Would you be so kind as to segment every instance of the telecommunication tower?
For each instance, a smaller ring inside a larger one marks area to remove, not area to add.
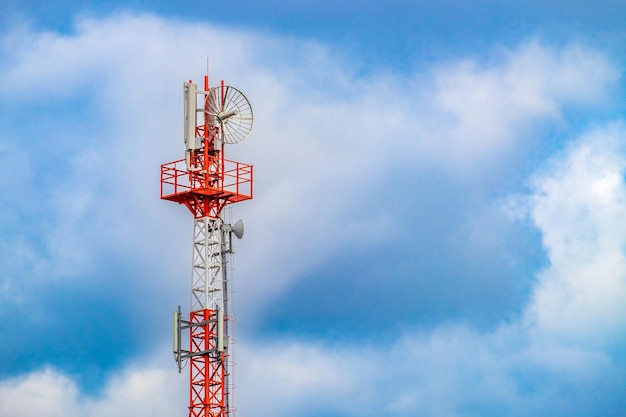
[[[173,315],[173,351],[179,373],[185,365],[189,365],[189,417],[226,417],[235,410],[232,403],[231,358],[232,347],[229,349],[229,330],[233,318],[229,310],[228,263],[233,252],[232,245],[233,235],[240,239],[243,234],[243,224],[240,220],[233,225],[226,222],[221,214],[227,205],[253,198],[253,169],[251,165],[224,159],[224,145],[240,142],[248,136],[252,128],[253,114],[248,100],[240,91],[221,82],[220,86],[210,89],[208,75],[204,79],[204,90],[200,90],[190,81],[184,83],[184,128],[185,158],[161,165],[161,198],[185,205],[193,215],[194,220],[190,314],[188,320],[184,319],[180,307]],[[182,348],[183,334],[189,333],[189,349]]]

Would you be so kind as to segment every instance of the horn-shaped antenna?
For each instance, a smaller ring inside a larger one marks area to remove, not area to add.
[[[238,239],[240,239],[243,237],[244,231],[244,224],[242,220],[240,218],[233,226],[233,232]]]

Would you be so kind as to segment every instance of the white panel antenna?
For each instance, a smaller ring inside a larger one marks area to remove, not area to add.
[[[184,82],[184,140],[187,150],[195,150],[201,148],[201,138],[196,136],[197,116],[197,94],[198,92],[196,84]]]

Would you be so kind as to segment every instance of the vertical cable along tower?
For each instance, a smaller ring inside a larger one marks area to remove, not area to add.
[[[198,90],[197,85],[190,81],[184,83],[184,128],[185,158],[161,165],[161,198],[185,205],[193,215],[194,219],[190,313],[187,321],[183,317],[180,306],[173,316],[173,352],[179,373],[186,363],[190,368],[189,417],[225,417],[235,410],[230,400],[232,391],[229,346],[230,315],[227,269],[228,261],[233,252],[232,245],[233,235],[238,238],[243,237],[243,224],[240,220],[233,225],[223,220],[222,212],[227,205],[251,199],[253,195],[253,169],[251,165],[224,159],[224,145],[238,143],[247,137],[252,128],[253,116],[249,102],[240,91],[221,82],[219,87],[209,88],[208,74],[204,79],[204,90]],[[189,349],[182,349],[182,335],[189,332]]]

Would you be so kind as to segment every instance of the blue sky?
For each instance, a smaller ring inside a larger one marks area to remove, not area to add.
[[[236,404],[240,415],[277,416],[621,416],[626,408],[626,213],[625,30],[626,7],[615,1],[585,2],[423,1],[267,2],[60,2],[50,3],[9,1],[0,19],[0,337],[0,414],[10,416],[167,416],[186,413],[188,378],[177,373],[170,353],[170,314],[180,303],[185,309],[189,299],[192,217],[181,207],[159,200],[159,165],[182,157],[182,81],[201,80],[209,56],[212,81],[222,79],[246,93],[255,111],[255,127],[249,139],[228,149],[228,157],[255,165],[255,199],[232,208],[232,216],[246,222],[246,236],[236,245]]]

